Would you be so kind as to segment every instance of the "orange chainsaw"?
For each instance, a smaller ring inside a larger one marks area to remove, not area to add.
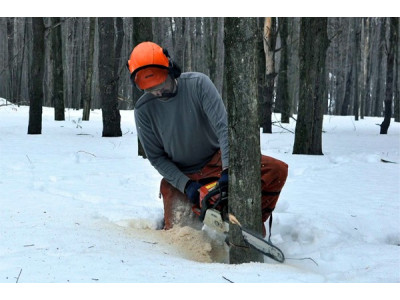
[[[218,185],[218,181],[203,185],[199,190],[200,196],[199,204],[192,207],[193,211],[205,225],[223,234],[227,234],[229,230],[229,223],[238,225],[240,229],[244,240],[246,244],[267,256],[281,263],[283,263],[285,259],[283,252],[269,240],[265,240],[261,235],[241,225],[240,223],[234,215],[228,213],[228,186],[222,188]]]

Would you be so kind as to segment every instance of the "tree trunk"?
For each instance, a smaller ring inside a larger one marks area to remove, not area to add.
[[[29,98],[30,102],[29,117],[28,134],[41,134],[42,128],[42,116],[43,94],[44,59],[45,48],[44,39],[45,28],[43,18],[39,17],[34,17],[32,20],[32,28],[33,36],[32,43],[33,47],[32,50],[33,54],[31,64],[29,87]]]
[[[361,31],[359,24],[360,18],[352,18],[354,19],[353,24],[354,22],[354,38],[355,44],[353,57],[354,79],[354,104],[353,109],[354,107],[353,113],[354,111],[355,120],[358,121],[359,119],[360,100],[360,96],[359,91],[360,93],[359,85],[360,87],[359,76],[359,69],[361,58],[361,50],[360,46],[361,40]]]
[[[51,36],[52,40],[51,55],[51,59],[53,72],[53,90],[51,102],[53,103],[54,107],[54,117],[56,121],[61,121],[65,120],[65,116],[64,93],[64,74],[63,69],[62,48],[61,29],[60,18],[56,17],[51,19]]]
[[[352,89],[354,83],[353,80],[354,65],[355,64],[351,63],[353,58],[351,50],[350,43],[353,39],[352,35],[351,34],[352,29],[354,30],[351,20],[355,18],[351,18],[347,21],[349,21],[348,28],[348,35],[346,44],[347,46],[346,62],[345,63],[344,69],[346,73],[345,78],[345,84],[343,102],[342,102],[340,115],[342,116],[346,116],[349,114],[350,110],[351,101]]]
[[[226,18],[225,31],[226,64],[229,71],[227,77],[229,124],[230,161],[229,173],[230,177],[229,190],[229,212],[236,216],[240,223],[258,232],[262,233],[261,204],[260,152],[259,129],[259,124],[257,116],[257,77],[256,66],[257,22],[256,18]],[[239,247],[230,247],[230,264],[242,263],[254,261],[263,262],[263,256],[251,248],[241,247],[245,245],[239,229],[236,225],[230,225],[229,238],[230,243]]]
[[[264,48],[266,59],[266,84],[265,95],[266,103],[261,107],[262,113],[262,120],[261,122],[263,130],[263,133],[272,133],[272,123],[271,119],[274,87],[275,79],[277,74],[275,71],[275,59],[276,37],[276,18],[266,17],[264,23]]]
[[[152,41],[153,39],[152,27],[151,18],[142,17],[138,17],[133,19],[133,42],[134,46],[142,42],[147,41]],[[136,87],[133,87],[133,104],[135,105],[137,101],[143,94],[143,92],[138,90]],[[146,159],[146,155],[143,147],[140,141],[137,137],[138,147],[138,155]]]
[[[280,36],[281,38],[281,52],[279,72],[278,78],[277,91],[277,98],[276,102],[280,104],[281,120],[282,123],[289,123],[290,113],[290,101],[289,97],[288,76],[288,54],[289,50],[287,45],[288,29],[288,18],[284,17],[282,18],[278,18]]]
[[[90,16],[89,35],[89,45],[87,63],[87,71],[85,81],[85,86],[83,94],[83,112],[82,121],[88,121],[90,117],[90,113],[92,98],[92,87],[93,69],[94,47],[95,30],[96,22],[96,18]]]
[[[400,46],[397,44],[396,46],[397,48],[395,60],[395,64],[396,68],[394,84],[394,121],[396,122],[400,122],[400,75],[399,77],[400,70],[399,72],[400,66]],[[397,28],[397,32],[399,35],[400,30],[399,25]]]
[[[103,130],[102,137],[117,137],[122,135],[120,124],[120,114],[118,109],[117,92],[117,78],[115,72],[115,54],[114,39],[115,35],[114,22],[113,18],[105,18],[98,18],[99,36],[99,59],[98,63],[99,67],[99,76],[100,94],[103,118]]]
[[[373,104],[374,108],[372,112],[374,117],[375,116],[381,116],[382,107],[382,103],[381,92],[383,89],[384,84],[384,80],[380,77],[382,77],[383,61],[383,57],[385,49],[386,39],[386,18],[380,18],[380,30],[379,43],[378,58],[377,81],[377,85],[374,96],[373,100]]]
[[[362,88],[360,106],[360,116],[363,120],[365,115],[365,110],[367,101],[366,100],[370,93],[370,85],[369,87],[370,81],[369,69],[370,63],[370,35],[370,18],[366,17],[368,18],[363,18],[362,24],[363,36],[362,60],[362,67],[363,65],[362,74],[363,81],[362,84]]]
[[[300,47],[300,91],[299,108],[295,134],[295,140],[293,154],[304,154],[323,155],[322,150],[322,133],[323,113],[322,106],[326,83],[325,76],[325,65],[326,51],[328,47],[327,26],[327,18],[301,18]]]
[[[394,61],[395,54],[398,46],[398,29],[399,19],[395,17],[390,18],[389,39],[389,43],[387,59],[387,70],[386,83],[385,102],[384,100],[385,107],[384,120],[381,125],[380,134],[387,134],[391,119],[392,115],[392,109],[393,87]]]

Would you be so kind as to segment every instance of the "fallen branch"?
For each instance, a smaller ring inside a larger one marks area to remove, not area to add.
[[[235,283],[234,282],[223,276],[221,277],[231,283]]]
[[[17,278],[15,279],[17,279],[16,282],[17,284],[19,282],[19,278],[20,278],[22,271],[22,267]]]
[[[90,155],[94,157],[97,157],[93,154],[85,151],[79,150],[81,151],[77,151],[77,153],[84,153]]]

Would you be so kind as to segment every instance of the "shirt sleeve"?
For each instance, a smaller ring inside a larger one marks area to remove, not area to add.
[[[228,125],[227,114],[225,106],[221,97],[213,82],[204,74],[199,82],[199,89],[198,89],[200,101],[201,101],[203,109],[209,120],[211,125],[214,129],[217,136],[221,151],[222,167],[226,169],[229,165],[229,154],[228,131]]]

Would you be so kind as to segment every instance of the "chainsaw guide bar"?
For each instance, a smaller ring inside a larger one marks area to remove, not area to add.
[[[217,182],[213,182],[203,186],[199,189],[200,195],[200,207],[193,210],[204,224],[218,232],[226,235],[229,231],[229,223],[237,225],[240,229],[244,240],[247,245],[268,257],[278,262],[283,263],[285,259],[283,252],[277,247],[270,242],[270,240],[265,240],[261,235],[242,226],[235,216],[227,212],[228,194],[218,186]]]

